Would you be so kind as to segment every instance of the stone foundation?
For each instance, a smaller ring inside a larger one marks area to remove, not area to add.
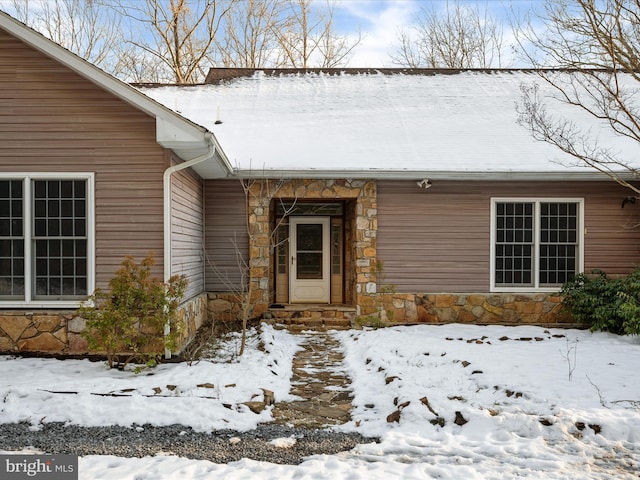
[[[198,330],[208,319],[207,311],[208,307],[208,297],[207,293],[203,293],[182,304],[178,309],[177,313],[178,319],[182,321],[184,325],[179,350],[180,351],[194,338]]]
[[[377,296],[378,308],[384,310],[389,323],[464,323],[518,325],[524,324],[539,325],[575,326],[576,324],[570,314],[563,310],[561,303],[563,297],[553,294],[544,294],[381,294]]]
[[[80,354],[87,352],[87,343],[79,334],[84,328],[85,322],[75,315],[75,311],[35,311],[31,312],[9,311],[0,312],[0,352],[8,353],[27,352]]]
[[[0,311],[0,353],[12,353],[29,352],[62,355],[78,355],[97,352],[89,352],[86,340],[80,335],[86,324],[85,320],[77,316],[75,311],[20,311]],[[181,343],[184,347],[194,336],[197,330],[207,320],[207,294],[204,293],[182,304],[178,310],[179,318],[184,321],[185,326]]]
[[[231,293],[226,293],[208,293],[208,316],[210,321],[220,321],[231,322],[240,321],[241,317],[240,310],[241,310],[241,306],[236,295]]]
[[[578,326],[569,313],[563,310],[560,296],[552,294],[409,294],[389,293],[385,294],[369,295],[368,300],[369,310],[376,313],[365,314],[359,313],[355,315],[349,313],[348,320],[366,324],[367,315],[372,319],[382,317],[383,323],[394,324],[434,323],[466,323],[511,325]],[[236,321],[240,320],[239,307],[232,294],[218,293],[210,293],[208,302],[210,319],[228,321]],[[327,316],[320,305],[316,312],[312,307],[301,313],[294,308],[286,310],[271,310],[270,315],[277,320],[291,317],[292,309],[297,311],[297,317],[312,323],[315,317]]]

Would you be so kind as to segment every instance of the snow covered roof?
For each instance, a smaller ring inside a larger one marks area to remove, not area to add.
[[[217,83],[194,86],[166,86],[140,88],[144,93],[215,133],[231,164],[243,175],[292,177],[467,178],[524,179],[603,178],[591,168],[575,165],[575,160],[548,144],[534,140],[528,131],[517,123],[516,105],[521,102],[521,85],[540,83],[540,77],[531,71],[511,70],[454,72],[437,71],[410,74],[399,72],[363,72],[335,74],[297,71],[293,73],[253,71],[251,75]],[[615,136],[606,128],[600,129],[590,117],[555,101],[549,108],[592,130],[633,164],[638,144]],[[542,96],[551,94],[540,84]]]

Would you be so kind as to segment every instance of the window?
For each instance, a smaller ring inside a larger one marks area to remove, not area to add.
[[[0,302],[3,306],[8,303],[49,305],[67,301],[76,302],[84,298],[93,290],[92,241],[92,177],[88,175],[68,178],[55,178],[49,175],[15,178],[0,178]]]
[[[581,270],[582,262],[582,215],[582,200],[568,199],[539,199],[535,200],[513,199],[494,199],[492,203],[492,286],[494,290],[543,289],[555,290]]]
[[[18,180],[0,180],[0,298],[20,298],[24,296],[25,277],[24,262],[24,231],[22,182]]]
[[[341,219],[332,219],[331,228],[331,275],[342,275],[342,225]]]

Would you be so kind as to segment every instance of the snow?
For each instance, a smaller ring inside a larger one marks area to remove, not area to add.
[[[637,164],[637,143],[614,136],[607,125],[599,125],[585,113],[552,100],[553,93],[535,73],[519,71],[495,71],[452,74],[415,75],[370,73],[333,75],[312,73],[305,74],[267,75],[262,72],[218,85],[142,87],[142,92],[214,133],[233,166],[244,171],[277,171],[289,173],[350,171],[393,172],[472,172],[485,173],[592,172],[587,167],[575,165],[575,160],[548,144],[534,140],[528,131],[517,123],[516,105],[522,104],[521,86],[537,84],[550,112],[566,117],[622,156],[624,163]]]
[[[152,370],[135,375],[128,371],[108,370],[103,363],[84,360],[69,360],[61,361],[48,359],[0,357],[1,396],[3,400],[1,422],[28,422],[36,427],[43,422],[65,422],[71,424],[94,426],[114,425],[129,426],[150,423],[161,426],[179,424],[190,426],[198,432],[231,427],[240,431],[252,429],[260,422],[268,421],[271,417],[268,412],[246,415],[248,407],[239,404],[264,397],[261,388],[271,389],[278,400],[295,399],[289,393],[293,353],[299,349],[297,339],[286,332],[266,327],[259,337],[252,337],[252,345],[239,360],[233,363],[202,361],[195,363],[163,364]],[[219,353],[224,358],[233,358],[232,351],[239,349],[239,338],[233,338],[225,346],[227,350]],[[257,340],[262,340],[265,353],[256,348]],[[239,405],[238,410],[228,408],[224,405]]]
[[[323,478],[376,479],[402,478],[491,479],[634,479],[640,468],[640,383],[637,378],[640,338],[576,330],[451,324],[440,326],[411,326],[372,330],[342,331],[332,333],[341,343],[354,391],[352,420],[338,429],[381,437],[381,443],[364,444],[338,455],[316,455],[295,466],[245,460],[228,464],[191,460],[166,454],[139,459],[93,456],[80,458],[80,479],[205,479],[212,478],[319,479]],[[85,361],[0,357],[0,422],[30,421],[36,429],[41,422],[59,421],[83,425],[129,425],[181,423],[203,431],[219,428],[247,429],[270,418],[270,408],[258,416],[247,410],[226,409],[221,403],[243,402],[267,388],[274,391],[277,400],[289,400],[290,372],[299,337],[265,325],[260,336],[266,348],[262,352],[254,339],[243,357],[228,363],[165,364],[153,370],[153,374],[109,371],[104,364]],[[132,397],[104,397],[91,394],[131,390]],[[273,443],[288,449],[295,440],[281,437]],[[399,422],[388,423],[387,416],[400,407]],[[208,381],[216,385],[214,390],[196,387]],[[78,391],[78,395],[49,393],[45,391]],[[468,423],[456,425],[456,412]],[[237,348],[237,338],[227,343],[230,350]],[[163,387],[161,394],[154,395],[153,387]]]

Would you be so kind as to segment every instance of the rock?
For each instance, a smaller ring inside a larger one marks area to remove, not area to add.
[[[263,402],[267,405],[273,405],[275,402],[274,392],[270,390],[263,388],[260,389],[263,391]]]
[[[390,376],[385,378],[385,382],[387,385],[397,379],[399,379],[399,377],[397,376]]]
[[[15,342],[21,337],[23,333],[31,323],[31,320],[27,318],[18,316],[0,316],[0,328],[6,333],[9,338]]]
[[[420,399],[421,403],[426,406],[431,413],[437,417],[438,417],[438,413],[432,408],[427,397],[425,396]]]
[[[57,329],[60,324],[60,319],[58,316],[46,315],[33,315],[33,322],[38,330],[41,332],[52,332]]]
[[[74,317],[73,319],[68,322],[67,327],[69,332],[74,333],[80,333],[84,331],[86,326],[86,320],[80,317]]]
[[[589,424],[589,427],[593,430],[595,434],[599,434],[601,431],[601,426],[597,424]]]
[[[266,407],[265,402],[250,401],[249,402],[245,402],[241,404],[244,405],[248,407],[252,412],[256,414],[260,414]]]
[[[88,352],[89,348],[88,347],[88,343],[86,339],[80,335],[73,333],[69,333],[68,338],[68,347],[70,353],[83,353]]]
[[[197,387],[200,388],[214,389],[215,388],[214,384],[210,383],[205,383],[201,384],[198,384]]]
[[[62,351],[65,345],[62,342],[49,332],[45,332],[35,337],[24,340],[18,342],[19,349],[29,351],[52,352],[58,352]]]
[[[7,337],[0,337],[0,352],[6,352],[14,350],[14,345],[12,341]]]
[[[401,410],[397,410],[392,413],[388,415],[386,419],[387,423],[399,423],[401,415]]]
[[[456,416],[454,422],[455,424],[460,426],[464,425],[469,422],[462,416],[461,412],[457,411],[455,413]]]

